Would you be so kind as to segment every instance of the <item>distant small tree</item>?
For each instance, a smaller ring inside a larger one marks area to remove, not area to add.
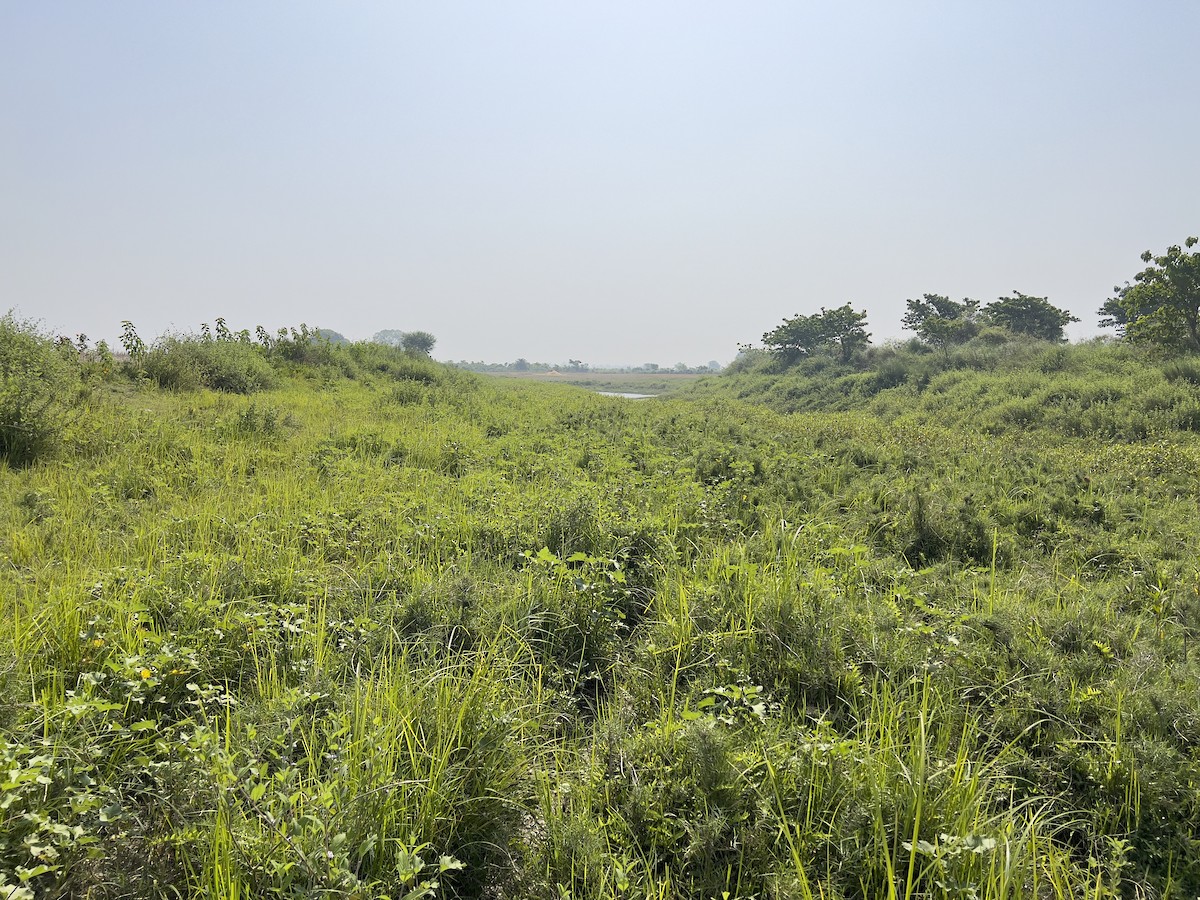
[[[1200,251],[1185,252],[1200,243],[1200,238],[1192,236],[1186,239],[1183,246],[1171,245],[1164,254],[1156,256],[1147,250],[1141,256],[1141,261],[1152,264],[1134,276],[1134,282],[1114,289],[1115,295],[1101,307],[1101,327],[1115,327],[1119,334],[1130,341],[1152,343],[1165,347],[1200,352]]]
[[[328,341],[333,344],[349,344],[350,342],[344,335],[334,330],[326,328],[317,328],[314,333],[320,338]]]
[[[821,308],[819,313],[811,315],[798,315],[785,321],[772,331],[765,333],[762,339],[765,347],[778,359],[789,365],[801,358],[824,352],[834,353],[843,361],[849,361],[854,352],[868,345],[870,334],[865,330],[866,311],[856,313],[849,303],[831,310]]]
[[[429,356],[436,342],[436,338],[431,333],[422,331],[403,332],[400,345],[404,351]]]
[[[1014,291],[1012,297],[1002,297],[985,307],[981,315],[985,322],[1002,327],[1014,333],[1052,342],[1066,341],[1064,329],[1068,323],[1081,321],[1068,311],[1055,307],[1044,297],[1037,297]]]
[[[919,300],[911,299],[906,300],[907,310],[902,320],[903,327],[914,332],[924,341],[935,346],[944,347],[965,342],[978,333],[979,302],[966,297],[961,301],[954,301],[946,296],[926,293]]]
[[[401,346],[404,332],[397,329],[387,329],[377,332],[372,338],[373,342],[387,345],[397,347]]]
[[[524,372],[528,371],[530,367],[530,364],[528,360],[524,358],[519,358],[510,364],[513,371]]]

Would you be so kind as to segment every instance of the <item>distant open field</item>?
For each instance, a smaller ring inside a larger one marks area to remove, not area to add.
[[[543,372],[505,372],[494,373],[497,377],[575,385],[593,390],[661,395],[674,393],[682,387],[709,376],[693,374],[682,374],[667,372],[635,373],[573,372],[554,374]]]

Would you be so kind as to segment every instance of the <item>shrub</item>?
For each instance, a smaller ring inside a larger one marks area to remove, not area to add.
[[[25,464],[52,448],[56,444],[73,408],[80,400],[80,380],[77,353],[69,344],[61,351],[31,323],[18,321],[9,313],[0,318],[0,455],[14,464]]]
[[[169,337],[159,341],[144,355],[141,367],[145,374],[160,387],[178,391],[198,390],[202,384],[199,354],[195,350],[195,342],[185,339]]]
[[[234,341],[216,341],[211,343],[202,342],[204,362],[202,370],[202,378],[205,385],[213,389],[233,393],[248,394],[271,387],[274,380],[272,369],[253,346]]]
[[[189,337],[169,336],[159,340],[144,357],[142,367],[146,374],[161,387],[181,391],[194,390],[203,386],[230,393],[248,394],[270,387],[273,382],[273,373],[270,366],[254,346],[234,340],[208,340]]]

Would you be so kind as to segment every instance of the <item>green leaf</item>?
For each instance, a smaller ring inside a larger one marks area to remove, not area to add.
[[[40,864],[31,868],[26,868],[19,865],[16,869],[16,874],[23,883],[41,875],[56,871],[61,867],[44,864]]]
[[[123,811],[121,805],[116,802],[105,805],[100,809],[99,816],[101,822],[113,822],[117,821],[122,817]]]

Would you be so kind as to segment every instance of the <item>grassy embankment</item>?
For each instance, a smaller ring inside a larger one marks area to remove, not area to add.
[[[1047,897],[1194,896],[1200,888],[1200,707],[1198,450],[1189,416],[1200,397],[1183,364],[1149,365],[1103,347],[1044,351],[1013,371],[955,370],[863,399],[864,411],[789,416],[722,397],[630,403],[545,384],[487,381],[377,348],[312,348],[284,342],[265,350],[233,345],[140,357],[141,381],[58,357],[54,377],[82,380],[82,395],[37,445],[0,469],[1,641],[0,877],[39,896],[419,896],[508,897]],[[248,395],[160,388],[234,373]],[[741,376],[715,383],[734,392],[773,390]]]

